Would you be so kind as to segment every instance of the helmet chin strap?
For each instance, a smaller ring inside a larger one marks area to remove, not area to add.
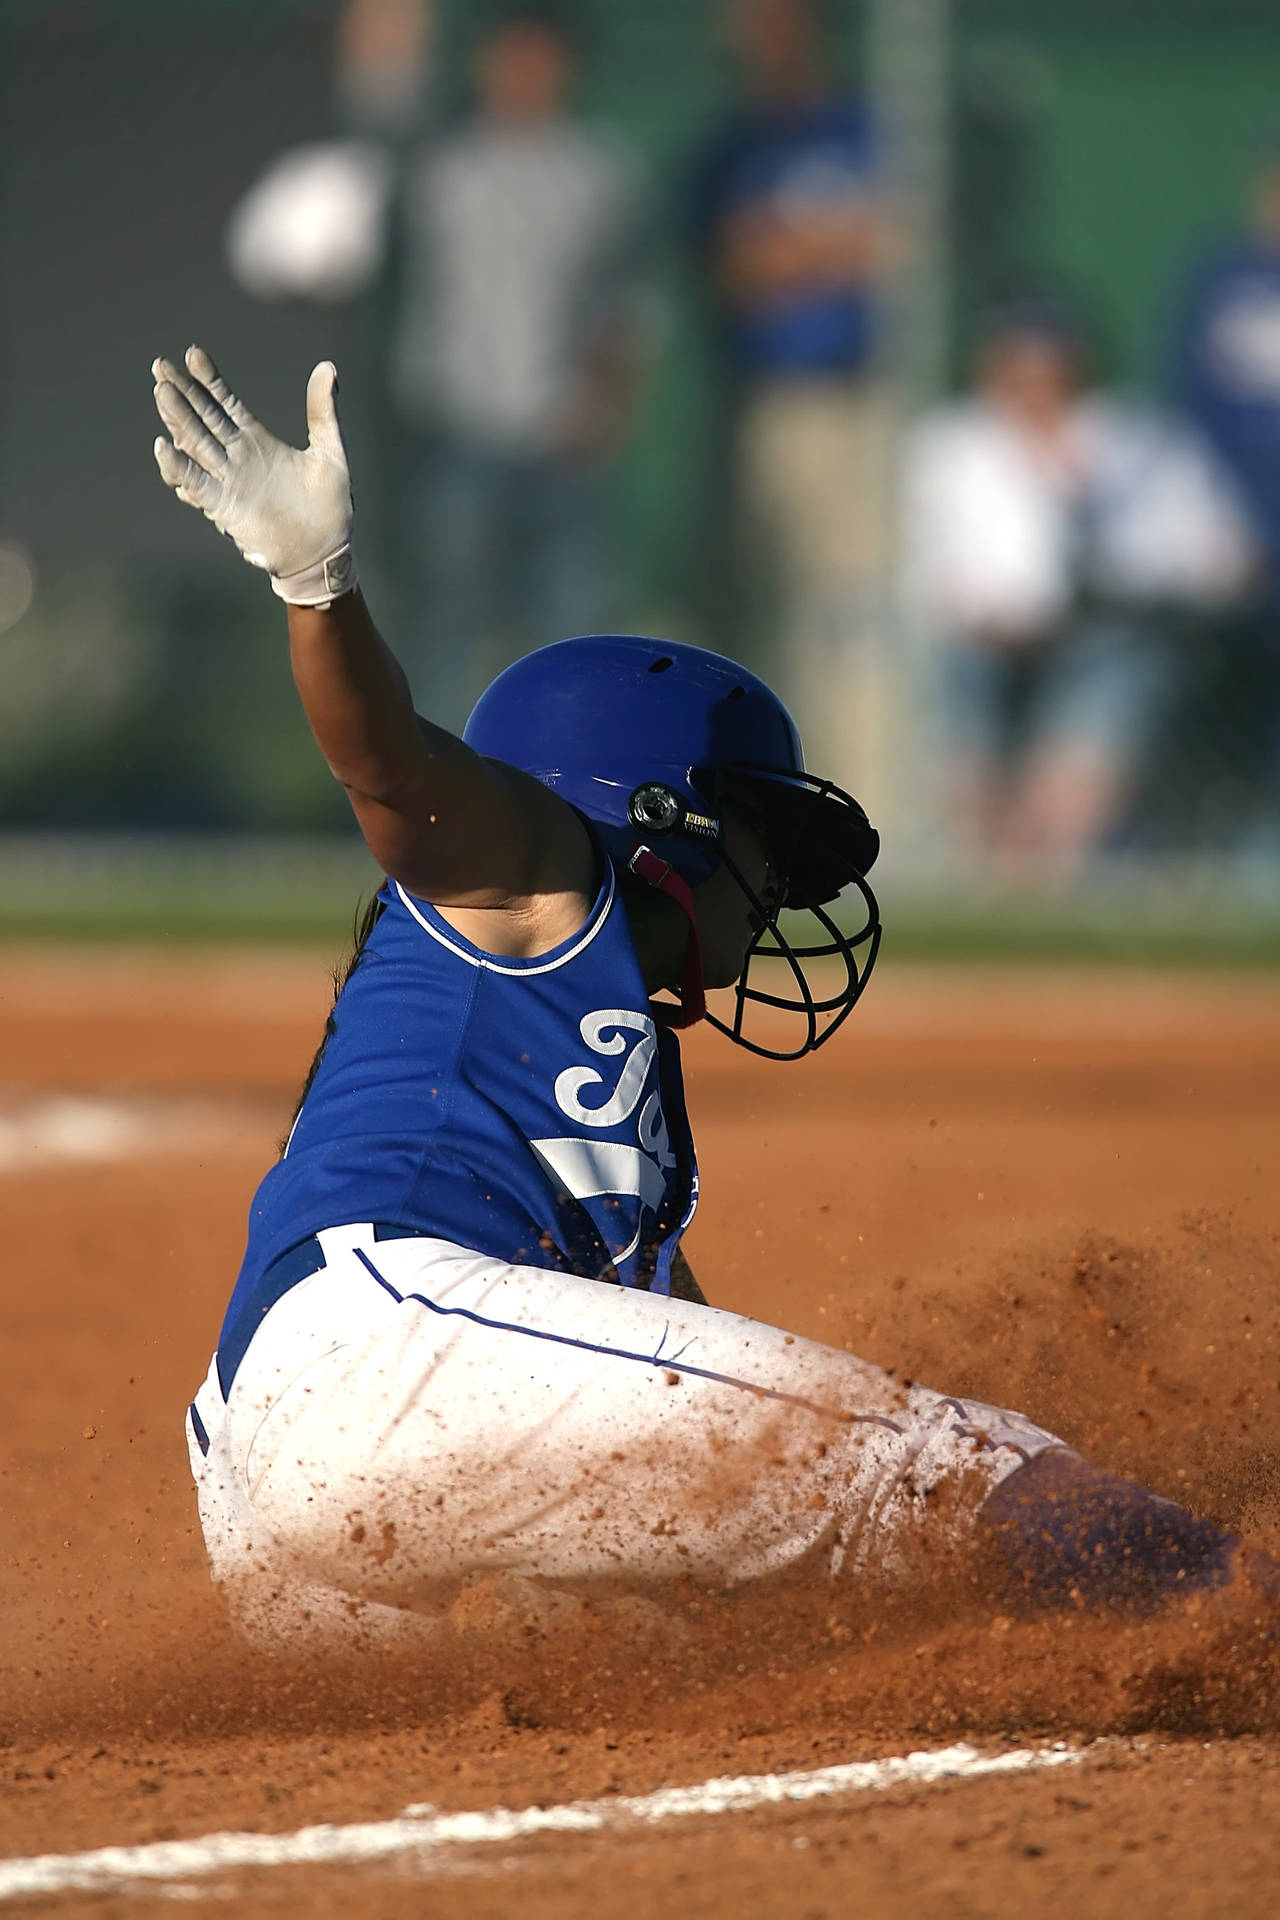
[[[650,886],[668,896],[679,906],[687,921],[687,934],[678,1008],[662,1003],[653,1003],[654,1012],[666,1027],[676,1030],[689,1028],[704,1018],[706,1013],[705,985],[700,941],[691,891],[684,879],[666,862],[641,843],[636,843],[627,861],[629,869]]]

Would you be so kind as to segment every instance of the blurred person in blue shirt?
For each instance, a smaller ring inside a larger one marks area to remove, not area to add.
[[[1268,558],[1272,592],[1280,581],[1280,141],[1266,150],[1253,176],[1249,227],[1207,254],[1193,269],[1181,296],[1175,343],[1175,396],[1229,468],[1247,500]]]
[[[1253,614],[1224,637],[1218,673],[1208,679],[1203,693],[1224,746],[1210,772],[1219,786],[1241,787],[1233,809],[1243,816],[1241,850],[1247,855],[1261,853],[1274,868],[1280,803],[1280,137],[1274,137],[1260,152],[1249,182],[1247,223],[1235,235],[1213,247],[1194,265],[1182,289],[1177,310],[1173,366],[1175,396],[1231,472],[1249,509],[1264,558]]]
[[[728,510],[714,539],[713,619],[724,635],[771,650],[760,663],[775,676],[819,757],[840,769],[854,748],[845,731],[835,690],[877,640],[888,560],[887,483],[892,414],[878,356],[881,293],[892,255],[892,225],[878,144],[865,106],[832,78],[818,11],[810,0],[726,0],[721,23],[742,78],[745,101],[705,146],[692,188],[695,234],[731,404],[724,442],[730,465],[720,493]],[[874,782],[863,759],[858,777]]]

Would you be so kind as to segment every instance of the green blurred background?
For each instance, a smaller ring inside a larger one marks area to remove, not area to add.
[[[300,434],[302,379],[315,358],[338,360],[365,538],[363,572],[376,605],[381,558],[374,531],[394,473],[379,459],[377,291],[341,306],[253,301],[232,284],[222,243],[228,213],[279,150],[336,131],[330,72],[336,8],[325,0],[8,0],[0,14],[0,183],[5,251],[0,297],[0,921],[7,931],[252,933],[341,932],[368,867],[291,694],[278,604],[224,543],[163,493],[153,468],[149,361],[200,338],[277,431]],[[1190,259],[1239,223],[1244,184],[1260,142],[1280,132],[1280,18],[1268,0],[886,0],[829,7],[837,52],[850,77],[912,121],[932,168],[937,234],[908,291],[917,349],[909,372],[917,404],[955,379],[974,312],[1012,274],[1046,269],[1085,289],[1102,320],[1111,372],[1127,385],[1158,394],[1165,376],[1172,295]],[[624,133],[650,164],[664,216],[656,245],[668,319],[651,395],[612,481],[614,539],[631,627],[699,639],[699,502],[712,442],[717,374],[680,223],[686,169],[729,86],[705,0],[583,0],[590,41],[581,108]],[[1280,855],[1239,848],[1236,789],[1268,808],[1258,689],[1246,682],[1213,696],[1228,709],[1194,768],[1210,827],[1133,866],[1046,900],[960,886],[910,835],[881,882],[898,911],[900,952],[1046,951],[1274,960],[1280,952]],[[460,0],[444,13],[444,83],[454,87],[478,9]]]

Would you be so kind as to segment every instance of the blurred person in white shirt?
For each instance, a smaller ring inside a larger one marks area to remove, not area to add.
[[[962,847],[1044,875],[1067,874],[1105,846],[1121,824],[1177,683],[1176,642],[1187,621],[1217,615],[1251,593],[1259,560],[1247,516],[1228,478],[1192,431],[1177,421],[1098,391],[1085,329],[1069,307],[1057,299],[1028,296],[991,315],[980,337],[970,395],[923,416],[906,447],[901,548],[902,588],[907,617],[932,662],[946,748],[948,817]]]

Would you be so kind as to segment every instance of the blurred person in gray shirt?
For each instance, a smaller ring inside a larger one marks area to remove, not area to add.
[[[335,89],[348,136],[282,154],[236,209],[227,241],[239,284],[265,298],[349,299],[383,276],[380,370],[400,444],[393,478],[400,511],[397,566],[409,628],[399,646],[418,699],[447,726],[460,728],[477,694],[512,660],[535,645],[608,625],[614,616],[605,553],[604,488],[608,465],[630,426],[651,352],[657,301],[645,254],[645,200],[637,164],[622,143],[575,120],[569,109],[581,52],[569,15],[549,5],[506,5],[472,30],[469,9],[457,17],[473,37],[468,108],[454,121],[434,110],[436,13],[432,0],[349,0],[339,23]]]
[[[635,408],[651,305],[641,258],[638,182],[630,157],[613,142],[567,117],[578,52],[564,17],[537,7],[507,11],[479,41],[474,64],[475,108],[461,124],[411,152],[404,172],[401,288],[395,309],[390,360],[391,396],[412,440],[407,481],[407,551],[420,559],[424,625],[408,646],[411,679],[430,687],[431,712],[460,725],[473,699],[501,668],[528,647],[607,625],[609,612],[602,544],[602,479]]]

